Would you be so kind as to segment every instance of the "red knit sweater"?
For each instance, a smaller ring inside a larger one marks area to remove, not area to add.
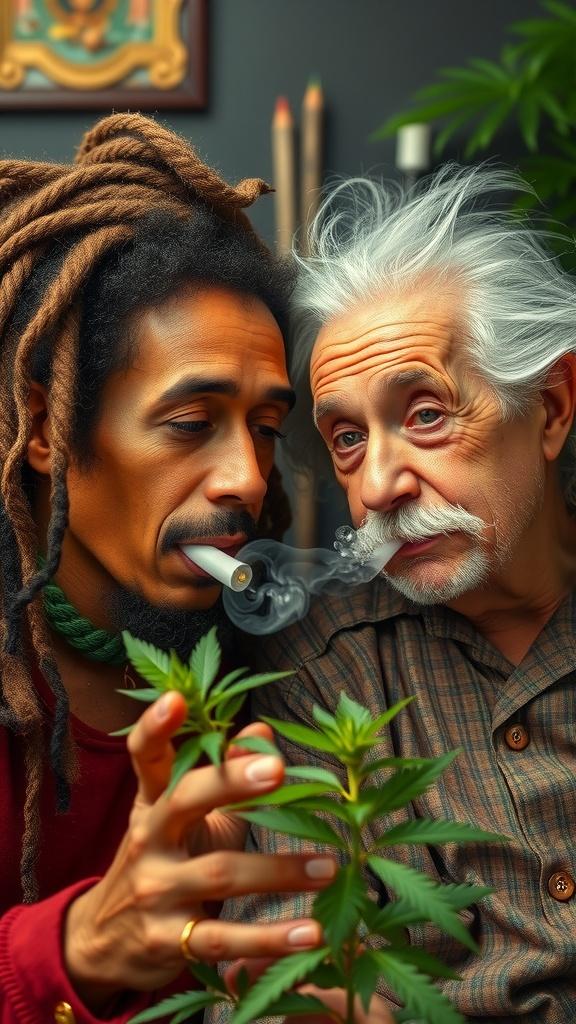
[[[39,865],[40,903],[22,906],[19,870],[23,822],[24,782],[22,745],[20,740],[0,729],[0,929],[0,1024],[53,1024],[56,1006],[63,1001],[71,1006],[77,1024],[94,1024],[98,1021],[78,999],[66,975],[62,958],[62,927],[67,907],[74,897],[96,881],[107,869],[124,834],[135,791],[135,779],[127,752],[125,738],[112,738],[72,718],[72,729],[79,753],[80,778],[73,788],[70,813],[55,815],[52,781],[48,772],[42,792],[41,805],[43,827]],[[120,1024],[151,1001],[148,995],[136,998],[125,1013],[111,1019]],[[191,979],[188,975],[186,987],[191,987]]]

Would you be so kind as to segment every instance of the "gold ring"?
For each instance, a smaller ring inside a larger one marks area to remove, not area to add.
[[[184,926],[180,935],[179,943],[181,952],[184,959],[190,962],[199,963],[198,959],[191,952],[189,945],[189,938],[195,926],[199,923],[198,919],[190,919]]]

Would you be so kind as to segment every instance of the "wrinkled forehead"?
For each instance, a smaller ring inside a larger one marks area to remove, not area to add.
[[[334,317],[321,328],[312,351],[310,370],[310,381],[314,398],[331,390],[340,389],[350,380],[368,388],[375,377],[396,377],[399,371],[410,373],[426,372],[443,377],[454,375],[458,362],[464,362],[467,352],[467,337],[462,326],[456,298],[451,294],[437,294],[428,290],[408,295],[375,299]]]

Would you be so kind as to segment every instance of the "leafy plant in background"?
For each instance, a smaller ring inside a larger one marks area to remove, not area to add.
[[[439,885],[425,875],[386,856],[387,850],[402,844],[439,844],[449,842],[496,842],[504,838],[463,823],[422,819],[410,820],[391,827],[375,841],[367,838],[367,825],[403,807],[427,789],[452,762],[458,750],[435,759],[374,758],[381,732],[412,698],[405,699],[376,718],[342,692],[334,715],[314,707],[315,728],[264,718],[279,733],[290,740],[333,757],[342,766],[345,782],[328,769],[306,765],[285,768],[289,782],[272,793],[229,808],[251,823],[335,849],[343,862],[333,883],[315,897],[312,914],[322,925],[326,942],[322,948],[293,954],[277,961],[253,985],[241,975],[238,996],[229,995],[216,967],[190,963],[189,970],[205,988],[175,995],[135,1016],[130,1024],[145,1024],[171,1014],[173,1024],[184,1024],[193,1013],[222,1002],[230,1004],[231,1024],[248,1024],[264,1015],[287,1016],[326,1011],[321,1000],[292,990],[306,981],[321,988],[343,988],[348,995],[344,1024],[354,1024],[353,1002],[358,995],[366,1009],[382,976],[405,1005],[396,1017],[399,1022],[415,1018],[428,1024],[463,1024],[463,1019],[431,979],[457,977],[448,967],[423,950],[410,947],[404,934],[407,925],[430,921],[474,952],[477,948],[457,913],[492,890],[465,884]],[[216,682],[221,652],[213,629],[195,647],[188,664],[124,633],[127,653],[136,670],[152,687],[122,692],[148,703],[170,688],[178,689],[186,698],[189,712],[181,731],[194,734],[180,747],[173,770],[172,787],[203,753],[219,765],[229,742],[239,742],[244,749],[278,753],[269,741],[255,736],[229,741],[227,734],[249,690],[290,673],[275,673],[242,678],[247,669],[238,669]],[[368,896],[365,868],[369,868],[397,898],[380,909]],[[384,784],[374,785],[373,776],[383,770],[390,773]],[[337,829],[319,812],[338,821]],[[368,948],[370,937],[376,938],[376,948]]]
[[[438,81],[416,92],[410,109],[391,118],[372,134],[372,139],[380,139],[392,135],[403,125],[414,122],[440,122],[435,140],[435,154],[440,157],[450,139],[465,130],[468,135],[463,158],[468,159],[493,148],[495,139],[512,125],[516,127],[520,145],[519,160],[521,170],[533,184],[540,199],[548,204],[554,229],[572,238],[576,223],[576,57],[576,8],[559,0],[543,0],[542,6],[549,16],[524,20],[512,24],[509,30],[517,39],[503,46],[498,61],[470,58],[464,67],[451,67],[438,70]],[[569,253],[565,259],[572,269],[576,269],[576,258]],[[524,197],[522,206],[533,205],[538,201],[533,197]]]

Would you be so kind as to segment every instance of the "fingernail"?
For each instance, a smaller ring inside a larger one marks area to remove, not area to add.
[[[169,716],[172,701],[171,694],[165,694],[157,700],[154,706],[155,714],[158,721],[163,721]]]
[[[305,867],[305,872],[308,877],[315,879],[326,879],[334,877],[336,872],[336,865],[334,861],[328,858],[316,858],[306,862]]]
[[[318,939],[318,929],[316,925],[300,925],[290,931],[287,936],[288,944],[295,946],[315,945]]]
[[[248,765],[245,772],[246,778],[250,781],[264,782],[277,780],[279,767],[280,762],[278,758],[273,756],[268,756],[259,758]]]

